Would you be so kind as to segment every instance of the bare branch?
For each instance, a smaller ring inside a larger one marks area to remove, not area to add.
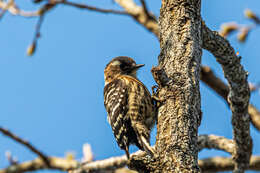
[[[251,121],[255,128],[259,130],[260,132],[260,113],[254,105],[250,104],[248,108],[248,113],[250,116]]]
[[[49,164],[49,162],[48,157],[36,148],[33,145],[17,136],[11,132],[6,129],[5,129],[1,127],[0,128],[0,132],[1,132],[5,135],[9,137],[19,143],[23,145],[37,155],[43,160],[47,167]]]
[[[18,159],[15,157],[13,157],[10,151],[6,151],[5,154],[5,155],[11,166],[12,165],[18,164]]]
[[[64,0],[55,0],[57,1],[52,1],[51,5],[55,6],[55,5],[60,4],[61,4],[78,8],[98,12],[105,13],[118,14],[125,15],[129,15],[127,12],[114,10],[112,9],[104,9],[91,6],[83,4],[72,2],[71,2]],[[4,13],[7,9],[11,14],[26,17],[36,17],[41,15],[42,13],[42,9],[40,9],[36,11],[24,11],[20,9],[17,6],[14,2],[12,4],[8,5],[9,4],[1,1],[0,2],[0,8],[1,8],[4,10],[0,13]],[[48,4],[50,5],[51,4],[47,3]],[[11,1],[13,0],[9,0]]]
[[[55,2],[61,4],[62,4],[78,8],[83,9],[84,9],[97,12],[106,13],[118,14],[125,15],[130,15],[127,12],[114,10],[112,9],[104,9],[91,6],[83,4],[72,2],[70,2],[66,0],[62,0],[60,1]]]
[[[256,15],[252,10],[248,9],[247,8],[244,12],[244,15],[249,19],[253,20],[255,23],[256,24],[260,24],[260,20],[259,16]]]
[[[147,16],[150,16],[150,14],[148,10],[147,5],[145,1],[146,0],[140,0],[143,7],[144,11]]]
[[[205,148],[212,149],[216,149],[225,151],[231,154],[233,153],[235,148],[234,141],[221,136],[211,135],[200,135],[198,138],[198,149],[201,150]]]
[[[29,171],[34,171],[48,169],[66,171],[76,169],[80,164],[80,163],[74,160],[70,160],[62,158],[52,157],[47,157],[50,162],[50,167],[47,167],[42,160],[42,159],[37,158],[34,160],[24,162],[20,164],[14,165],[11,166],[5,169],[0,170],[0,173],[17,173],[17,172],[21,173]],[[201,160],[198,161],[200,168],[203,172],[231,171],[234,167],[234,164],[232,160],[232,158],[220,157],[215,157],[213,158],[209,158]],[[105,164],[101,169],[106,170],[111,170],[111,165],[118,165],[122,167],[126,166],[126,160],[125,156],[121,156],[116,159],[112,157],[110,161],[111,161],[111,164],[107,158],[105,163],[109,163],[109,164]],[[260,156],[252,156],[250,160],[250,164],[248,170],[253,170],[260,171]],[[102,161],[96,161],[89,163],[90,164],[97,164],[102,165]],[[84,169],[90,172],[93,170],[88,169]],[[74,173],[76,171],[70,171]],[[107,166],[109,167],[106,169],[106,165]],[[113,163],[113,159],[114,161],[116,163]],[[138,153],[141,154],[143,153]]]
[[[249,128],[250,119],[248,115],[248,106],[249,102],[250,94],[249,88],[247,80],[247,72],[243,68],[243,67],[240,63],[240,57],[237,57],[235,52],[227,40],[220,36],[217,32],[213,32],[203,24],[203,47],[208,50],[214,55],[216,59],[222,66],[226,80],[227,78],[229,85],[228,103],[229,102],[232,113],[233,136],[236,146],[235,153],[234,151],[233,156],[235,163],[235,172],[243,172],[247,168],[252,151],[252,140],[250,134],[250,126]]]
[[[134,19],[135,20],[157,36],[158,39],[159,37],[159,31],[157,21],[153,14],[151,13],[149,13],[149,15],[146,14],[145,9],[135,4],[136,3],[132,0],[115,0],[121,7],[125,9],[125,11],[131,15]]]
[[[0,127],[1,132],[18,142],[21,143],[31,150],[36,153],[36,152],[41,153],[37,159],[8,167],[8,168],[1,170],[0,169],[0,173],[11,173],[32,171],[46,169],[72,170],[73,173],[79,173],[84,170],[87,171],[92,171],[113,170],[124,167],[127,163],[127,159],[125,155],[116,157],[112,157],[107,159],[97,161],[82,163],[80,163],[72,159],[66,159],[54,157],[48,157],[43,154],[36,149],[32,145],[8,131]],[[206,136],[208,135],[201,135],[198,139],[198,146],[200,150],[204,148],[211,148],[223,150],[232,153],[234,145],[232,140],[229,140],[225,138],[212,135]],[[138,151],[130,155],[131,157],[136,156],[144,156],[146,152]],[[42,158],[42,154],[48,161],[49,165],[46,165]],[[87,150],[89,151],[85,151],[85,154],[91,153],[90,149]]]
[[[201,68],[201,80],[206,84],[218,94],[229,104],[227,101],[227,97],[229,92],[229,88],[228,87],[221,79],[217,77],[214,73],[209,67],[204,66],[202,67]],[[252,104],[249,104],[248,109],[248,114],[250,115],[251,123],[253,124],[256,129],[260,130],[260,113],[257,109],[256,106],[255,108]]]
[[[256,91],[260,91],[260,83],[255,84],[251,83],[249,83],[249,86],[251,93]]]
[[[71,172],[74,173],[80,173],[84,171],[97,171],[110,170],[114,170],[118,168],[121,168],[127,165],[127,161],[128,161],[126,156],[124,154],[123,156],[113,157],[106,159],[98,161],[96,161],[85,164],[78,169],[77,169]],[[139,151],[137,151],[134,155],[142,154],[145,152]]]
[[[225,171],[229,171],[234,169],[234,163],[232,159],[233,158],[221,157],[212,157],[214,158],[209,158],[197,161],[199,162],[199,165],[202,172],[214,172]],[[249,165],[248,170],[251,170],[260,171],[260,156],[253,156],[250,158],[250,162]]]
[[[125,156],[120,156],[118,157],[114,157],[99,161],[97,161],[85,164],[81,167],[73,172],[74,173],[79,173],[84,170],[86,171],[105,170],[113,170],[116,168],[118,168],[126,166],[127,162],[127,160]],[[202,135],[198,137],[198,147],[200,150],[204,148],[212,148],[226,151],[227,152],[232,153],[234,149],[235,146],[234,145],[233,140],[226,139],[226,138],[213,135]],[[131,157],[136,156],[141,156],[145,155],[145,152],[141,151],[134,152],[136,153],[131,154]]]
[[[44,19],[45,13],[42,13],[42,15],[40,15],[39,19],[36,25],[35,33],[33,41],[36,42],[37,40],[40,36],[40,30]]]
[[[62,158],[52,157],[48,157],[49,165],[48,167],[42,159],[43,158],[37,158],[34,160],[24,162],[20,164],[14,165],[11,166],[5,169],[0,170],[0,173],[21,173],[29,171],[33,171],[46,169],[61,170],[66,171],[71,169],[75,169],[79,164],[77,161],[73,160],[66,159]]]
[[[2,10],[0,14],[0,18],[1,20],[7,10],[11,7],[9,6],[12,6],[14,2],[14,0],[10,0],[6,3],[2,2],[0,2],[0,8],[2,8]]]
[[[0,8],[4,9],[3,10],[2,12],[5,11],[7,11],[11,13],[12,15],[16,15],[26,17],[34,17],[39,16],[39,11],[37,10],[38,11],[33,11],[27,12],[29,11],[24,11],[20,9],[19,8],[15,3],[14,1],[9,5],[7,5],[7,3],[3,1],[0,1]]]
[[[58,0],[48,1],[48,3],[44,4],[40,9],[34,12],[26,12],[22,10],[20,10],[14,2],[15,1],[11,0],[7,3],[0,1],[0,8],[4,9],[1,11],[0,15],[0,19],[3,14],[8,10],[11,14],[26,17],[32,17],[39,16],[39,19],[37,23],[34,37],[32,42],[27,49],[27,55],[29,56],[33,55],[37,47],[37,43],[38,39],[40,36],[40,29],[42,25],[46,12],[48,11],[54,7],[59,4],[61,4],[87,10],[99,12],[104,13],[118,14],[125,15],[129,15],[127,12],[114,10],[106,9],[99,8],[83,4],[71,2],[64,0]]]
[[[87,163],[93,161],[94,157],[94,155],[92,151],[91,146],[91,145],[87,143],[83,145],[83,149],[82,150],[83,154],[83,158],[81,159],[82,163]]]
[[[32,44],[28,47],[27,51],[27,55],[29,56],[33,55],[37,47],[37,42],[39,37],[40,39],[40,31],[43,21],[45,14],[44,12],[42,15],[41,14],[36,25],[35,33]]]

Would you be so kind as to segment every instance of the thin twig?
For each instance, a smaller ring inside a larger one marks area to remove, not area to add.
[[[145,1],[146,0],[140,0],[143,7],[144,11],[147,16],[150,16],[149,9],[148,11],[147,5]]]
[[[9,1],[0,7],[1,9],[2,7],[2,10],[0,14],[0,21],[4,15],[9,8],[10,7],[14,4],[14,0],[9,0]]]
[[[6,151],[5,154],[6,157],[10,164],[10,165],[14,165],[18,164],[18,159],[12,156],[12,155],[10,151]]]
[[[49,166],[49,161],[47,156],[33,146],[33,145],[17,136],[11,132],[6,129],[5,129],[1,127],[0,126],[0,131],[5,135],[11,138],[17,142],[23,145],[29,149],[34,153],[40,157],[44,162],[47,165],[45,166]]]
[[[33,43],[34,41],[36,43],[38,38],[39,38],[41,34],[40,35],[40,30],[45,16],[43,12],[42,16],[41,14],[38,20],[36,25],[35,34],[33,39]]]
[[[159,29],[157,21],[155,16],[151,13],[149,13],[149,15],[146,14],[142,7],[138,6],[133,0],[115,0],[115,2],[119,4],[122,8],[124,8],[127,13],[132,16],[134,20],[138,22],[139,24],[143,25],[146,29],[155,34],[156,37],[159,38]]]
[[[40,16],[37,22],[34,36],[32,44],[28,47],[27,51],[27,55],[30,56],[32,56],[34,53],[37,47],[37,42],[40,37],[41,36],[40,31],[43,21],[45,14],[45,12],[43,12]]]
[[[128,13],[124,11],[120,11],[111,9],[104,9],[96,7],[83,4],[72,2],[71,2],[64,0],[60,0],[62,1],[57,1],[57,3],[66,5],[71,6],[82,9],[87,9],[87,10],[99,12],[104,13],[120,14],[123,15],[129,15]]]
[[[249,85],[251,93],[255,92],[256,91],[260,91],[260,83],[255,84],[249,83]]]
[[[39,11],[37,10],[38,11],[33,11],[31,12],[32,11],[27,12],[29,11],[24,11],[18,8],[14,1],[12,2],[8,8],[4,8],[8,6],[6,2],[0,1],[0,8],[5,9],[13,15],[16,15],[24,17],[34,17],[39,16]]]

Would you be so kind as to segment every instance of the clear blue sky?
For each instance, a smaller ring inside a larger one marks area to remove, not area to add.
[[[150,88],[154,83],[150,70],[153,65],[157,65],[157,57],[160,51],[157,39],[129,17],[114,15],[107,15],[60,6],[47,14],[41,32],[41,36],[36,53],[32,58],[25,55],[27,46],[31,43],[37,18],[26,19],[21,17],[14,17],[8,14],[0,21],[0,45],[1,49],[0,62],[0,106],[0,125],[9,129],[13,132],[29,141],[50,156],[64,156],[67,151],[74,151],[79,160],[82,156],[82,147],[85,142],[91,144],[96,159],[100,159],[125,154],[116,144],[110,127],[106,120],[106,114],[103,104],[103,70],[107,62],[113,57],[123,55],[133,57],[137,63],[143,63],[147,65],[139,71],[139,78]],[[223,100],[202,83],[201,88],[203,119],[202,124],[199,129],[199,134],[214,134],[232,138],[231,113]],[[217,1],[203,1],[202,8],[202,15],[208,26],[217,31],[223,22],[236,21],[242,24],[250,23],[243,16],[243,10],[248,7],[260,15],[260,2],[256,0],[246,1],[242,0],[232,1],[221,0]],[[260,31],[258,27],[250,35],[247,42],[243,44],[237,43],[235,34],[229,38],[234,47],[243,58],[242,63],[250,73],[249,82],[260,82],[259,55]],[[35,158],[34,154],[8,138],[0,135],[0,169],[8,165],[4,153],[7,150],[11,151],[21,162]],[[204,51],[202,63],[211,67],[223,79],[222,71],[212,55]],[[254,142],[253,153],[260,155],[260,134],[252,127],[251,132]],[[93,5],[106,8],[120,8],[110,0],[89,1]],[[200,158],[218,155],[223,156],[229,156],[225,153],[213,150],[205,150],[199,154]],[[148,6],[158,17],[160,6],[160,1],[149,2]],[[260,93],[253,93],[250,101],[260,109]],[[21,2],[21,7],[30,11],[34,7],[28,2]],[[38,171],[42,172],[60,172],[58,171]],[[156,136],[152,135],[153,144]],[[137,150],[133,147],[131,151]]]

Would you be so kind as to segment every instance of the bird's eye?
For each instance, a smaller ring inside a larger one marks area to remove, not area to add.
[[[123,70],[127,68],[127,64],[123,63],[121,65],[120,63],[120,68]]]

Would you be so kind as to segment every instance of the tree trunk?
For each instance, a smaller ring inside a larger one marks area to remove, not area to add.
[[[157,96],[160,101],[160,105],[158,111],[157,133],[155,149],[158,157],[152,160],[147,157],[133,157],[130,162],[129,167],[135,169],[139,172],[167,173],[172,172],[180,173],[187,172],[200,172],[198,165],[198,156],[197,135],[198,129],[201,119],[201,113],[200,90],[199,86],[201,57],[202,51],[201,47],[202,43],[201,32],[201,18],[200,14],[201,0],[162,0],[159,22],[160,34],[160,42],[161,52],[158,58],[159,63],[159,67],[153,67],[152,72],[155,79],[158,85]]]
[[[163,0],[159,18],[160,36],[160,42],[161,52],[159,56],[159,66],[161,73],[164,77],[161,76],[158,97],[164,101],[159,109],[157,131],[156,150],[159,156],[161,172],[199,172],[198,161],[197,136],[198,128],[201,118],[201,108],[199,82],[200,76],[200,67],[202,50],[201,47],[202,42],[201,35],[201,19],[200,14],[201,0]]]

